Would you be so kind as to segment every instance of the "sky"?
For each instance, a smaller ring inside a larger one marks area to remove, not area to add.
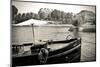
[[[39,9],[41,8],[45,8],[56,9],[61,11],[68,12],[78,13],[82,10],[86,10],[93,11],[95,14],[95,7],[93,6],[84,6],[80,5],[82,6],[78,5],[69,5],[59,4],[55,4],[41,3],[28,2],[24,2],[12,1],[12,5],[15,5],[18,9],[18,13],[24,13],[31,12],[38,13]]]

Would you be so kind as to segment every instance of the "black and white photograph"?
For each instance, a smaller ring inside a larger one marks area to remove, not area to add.
[[[42,65],[55,64],[70,63],[89,62],[96,61],[96,6],[94,5],[90,5],[63,3],[45,2],[22,0],[12,0],[11,3],[11,65],[14,66],[19,66]]]

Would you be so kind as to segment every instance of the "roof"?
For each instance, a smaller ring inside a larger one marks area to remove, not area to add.
[[[28,20],[27,20],[23,22],[16,24],[12,24],[15,26],[22,26],[29,25],[33,24],[38,26],[47,24],[47,21],[40,20],[30,19]]]

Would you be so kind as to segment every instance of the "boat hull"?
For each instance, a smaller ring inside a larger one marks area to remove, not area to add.
[[[69,46],[63,48],[58,50],[53,51],[49,51],[49,56],[48,54],[47,62],[44,64],[53,64],[62,63],[66,63],[79,62],[80,61],[81,53],[81,39],[80,39],[78,40],[77,40],[73,42],[72,42],[68,45],[76,44],[77,44],[77,45],[73,47]],[[24,56],[20,56],[12,57],[12,66],[21,66],[34,65],[40,65],[40,60],[38,58],[38,53],[34,54]],[[53,43],[57,43],[59,42],[55,42]],[[67,48],[70,47],[69,49]]]

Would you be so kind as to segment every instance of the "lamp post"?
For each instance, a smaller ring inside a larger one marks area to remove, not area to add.
[[[33,34],[33,44],[35,47],[35,39],[34,28],[34,23],[30,25],[32,25],[32,34],[33,32],[32,36]]]

